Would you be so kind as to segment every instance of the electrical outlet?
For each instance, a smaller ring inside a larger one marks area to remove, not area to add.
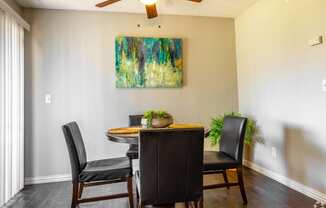
[[[278,158],[277,157],[277,151],[275,147],[272,147],[272,151],[271,152],[273,160],[274,159]]]

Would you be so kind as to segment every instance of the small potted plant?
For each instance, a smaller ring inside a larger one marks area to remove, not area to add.
[[[233,113],[229,113],[218,116],[212,119],[210,132],[208,137],[209,137],[211,144],[214,146],[218,144],[221,138],[222,129],[224,124],[224,119],[225,117],[230,115],[233,116],[243,116],[239,113],[231,112]],[[256,125],[254,120],[250,119],[248,119],[247,124],[245,138],[244,143],[249,145],[252,144],[253,140],[253,137],[256,131]]]
[[[144,116],[142,122],[143,126],[145,126],[148,128],[163,128],[167,127],[171,124],[173,123],[173,118],[170,114],[165,111],[158,111],[150,110],[145,112],[144,111]]]

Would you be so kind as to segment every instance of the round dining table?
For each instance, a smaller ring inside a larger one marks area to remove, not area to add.
[[[109,140],[113,142],[129,144],[138,145],[138,141],[139,135],[138,133],[125,134],[109,133],[109,131],[106,135],[108,139]]]

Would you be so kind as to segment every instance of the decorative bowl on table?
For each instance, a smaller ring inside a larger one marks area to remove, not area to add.
[[[173,116],[168,113],[164,111],[146,111],[142,120],[142,123],[143,127],[148,128],[165,128],[172,124],[173,122]]]
[[[171,116],[167,117],[161,118],[153,118],[152,123],[152,128],[163,128],[167,127],[173,123],[173,117]]]

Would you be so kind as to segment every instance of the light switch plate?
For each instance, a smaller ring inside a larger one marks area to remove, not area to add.
[[[50,94],[46,94],[45,97],[45,104],[50,104],[51,102],[51,95]]]
[[[315,37],[314,39],[309,40],[309,46],[314,46],[319,45],[323,43],[323,36],[317,36],[319,37]]]

